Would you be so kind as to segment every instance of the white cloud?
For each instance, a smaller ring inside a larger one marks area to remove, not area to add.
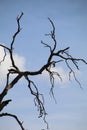
[[[67,71],[66,71],[61,67],[55,67],[57,68],[53,68],[50,70],[56,72],[60,75],[61,79],[56,75],[54,76],[55,78],[55,83],[58,83],[62,85],[63,84],[68,83],[69,79],[69,76]],[[47,72],[44,72],[44,76],[48,78],[49,78],[49,74],[48,76]],[[61,80],[62,78],[62,82]]]
[[[54,75],[55,80],[55,84],[59,84],[61,86],[59,87],[64,87],[68,85],[69,85],[70,81],[74,81],[75,81],[75,79],[73,73],[71,73],[70,78],[70,80],[69,79],[69,72],[68,68],[67,70],[61,66],[57,66],[59,67],[51,68],[51,72],[52,71],[56,72],[60,75],[61,79],[56,75]],[[74,69],[74,72],[77,80],[80,81],[81,73],[81,72],[76,69]],[[45,78],[46,76],[48,81],[49,77],[49,76],[47,72],[46,71],[43,73]],[[62,78],[62,82],[61,80]],[[71,83],[72,83],[73,82],[71,82]]]
[[[0,80],[1,80],[0,84],[1,86],[2,82],[4,82],[6,78],[6,74],[7,74],[9,68],[11,68],[11,62],[10,57],[8,52],[7,51],[6,56],[4,62],[1,62],[0,67]],[[19,54],[14,54],[14,60],[16,65],[18,66],[20,70],[24,70],[25,68],[25,58],[21,56],[17,55]],[[4,60],[3,59],[4,54],[4,50],[1,46],[0,49],[0,61]]]
[[[62,79],[62,83],[60,79],[58,81],[58,79],[57,75],[55,78],[56,82],[59,82],[60,84],[63,83],[67,83],[69,81],[69,77],[68,72],[63,69],[63,67],[59,67],[55,68],[52,68],[53,71],[58,72],[58,73]]]

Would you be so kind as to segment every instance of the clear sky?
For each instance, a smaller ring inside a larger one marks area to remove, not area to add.
[[[14,54],[15,60],[21,69],[30,70],[35,70],[42,66],[45,63],[48,56],[48,51],[40,42],[41,40],[46,41],[50,44],[51,40],[49,41],[47,37],[43,35],[50,32],[51,28],[48,17],[53,20],[56,28],[56,38],[58,42],[58,49],[62,49],[66,47],[70,46],[70,51],[73,56],[84,58],[87,60],[87,0],[0,0],[0,42],[9,47],[13,35],[17,27],[16,18],[22,11],[24,14],[21,20],[21,25],[22,29],[15,42],[15,49],[14,47],[15,55]],[[56,78],[54,91],[57,102],[57,104],[55,104],[54,100],[50,97],[49,92],[50,86],[49,81],[46,74],[41,77],[35,77],[34,79],[36,84],[38,84],[40,92],[44,94],[45,98],[45,104],[48,115],[46,120],[49,122],[50,130],[87,130],[87,66],[80,62],[80,66],[81,72],[76,72],[78,78],[82,85],[83,89],[84,90],[80,89],[79,85],[73,79],[69,83],[67,79],[68,78],[67,74],[68,70],[62,65],[57,67],[57,69],[63,76],[63,83],[59,83]],[[33,102],[33,98],[30,94],[28,90],[27,85],[22,79],[8,94],[7,98],[12,98],[13,100],[4,110],[4,112],[10,112],[14,114],[17,114],[20,119],[24,122],[24,127],[29,130],[41,130],[42,128],[46,128],[46,125],[44,124],[42,119],[38,119],[38,115],[37,108],[36,109]],[[20,129],[16,122],[11,118],[0,118],[0,130],[16,130]],[[8,56],[5,62],[7,62],[0,67],[0,93],[3,88],[3,82],[5,79],[6,69],[9,65]],[[2,56],[2,51],[0,57]]]

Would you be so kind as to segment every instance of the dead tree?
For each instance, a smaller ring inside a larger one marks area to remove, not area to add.
[[[49,75],[51,86],[50,91],[54,97],[53,89],[54,87],[54,83],[55,75],[58,76],[59,79],[62,80],[62,78],[59,72],[52,71],[52,67],[56,67],[56,65],[60,62],[64,62],[69,70],[69,78],[71,78],[71,75],[72,73],[75,80],[80,86],[81,88],[81,85],[79,81],[76,77],[75,71],[72,68],[70,64],[71,61],[74,66],[75,66],[78,71],[79,69],[78,62],[80,61],[84,63],[85,64],[87,64],[87,63],[84,59],[80,58],[75,58],[71,55],[69,53],[69,48],[71,47],[67,47],[65,48],[60,50],[56,50],[57,48],[57,41],[55,35],[55,27],[53,22],[49,17],[48,19],[52,27],[52,30],[50,31],[51,32],[45,35],[48,36],[52,39],[53,45],[54,46],[51,46],[46,43],[42,41],[41,42],[43,45],[49,49],[50,53],[46,62],[42,67],[35,71],[31,71],[27,70],[25,71],[21,71],[16,64],[13,56],[14,52],[13,47],[14,49],[15,40],[18,34],[20,33],[21,29],[20,25],[20,21],[23,15],[23,13],[21,13],[17,18],[17,30],[14,34],[12,40],[10,44],[10,47],[8,47],[2,44],[0,44],[0,48],[1,46],[4,50],[4,54],[3,58],[0,62],[0,65],[3,61],[4,62],[6,55],[7,50],[10,56],[11,64],[11,66],[9,70],[8,70],[6,83],[4,88],[2,92],[0,94],[0,117],[7,116],[14,117],[20,126],[22,130],[25,130],[22,123],[18,118],[17,116],[10,113],[3,113],[2,110],[13,100],[11,99],[4,100],[5,96],[8,94],[9,90],[13,88],[17,84],[20,79],[24,77],[27,82],[27,86],[31,93],[34,97],[34,102],[38,109],[39,113],[39,117],[42,117],[44,121],[47,125],[47,129],[48,128],[48,124],[45,118],[47,114],[44,105],[44,98],[43,94],[40,93],[37,86],[36,86],[35,82],[30,79],[30,76],[43,75],[43,72],[46,71]],[[15,74],[16,75],[12,81],[10,81],[11,76]],[[32,90],[32,85],[35,88],[33,89]],[[57,60],[53,60],[55,59],[55,56]]]

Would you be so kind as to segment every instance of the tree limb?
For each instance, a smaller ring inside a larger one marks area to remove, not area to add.
[[[22,130],[25,130],[23,126],[23,122],[20,122],[20,121],[17,116],[9,113],[1,113],[0,116],[1,117],[7,116],[12,117],[17,121]]]

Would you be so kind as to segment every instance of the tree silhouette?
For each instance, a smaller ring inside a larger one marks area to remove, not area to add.
[[[53,46],[51,46],[48,44],[42,41],[41,42],[43,45],[49,49],[50,53],[46,62],[42,67],[35,71],[31,71],[27,70],[25,71],[21,71],[15,62],[13,54],[14,54],[14,49],[13,49],[15,44],[15,40],[18,34],[20,33],[21,29],[20,25],[20,21],[23,15],[23,13],[21,13],[17,18],[17,30],[14,34],[12,40],[10,44],[10,47],[6,46],[7,45],[0,44],[0,48],[1,46],[4,50],[4,56],[3,56],[1,61],[0,62],[1,65],[3,61],[4,63],[5,58],[7,54],[6,55],[7,50],[10,56],[11,66],[9,70],[8,69],[7,77],[4,89],[3,90],[0,94],[0,117],[7,116],[15,118],[18,123],[20,126],[22,130],[25,130],[23,126],[23,123],[19,120],[17,116],[7,112],[5,113],[2,112],[2,110],[13,100],[11,99],[4,100],[5,96],[8,94],[9,90],[13,88],[23,76],[27,82],[27,86],[31,93],[34,97],[34,102],[35,106],[37,106],[39,113],[39,118],[42,117],[44,121],[47,125],[47,129],[48,128],[48,124],[46,120],[46,114],[47,116],[46,110],[44,106],[44,95],[40,93],[37,86],[34,81],[33,82],[30,78],[30,76],[43,75],[43,72],[46,71],[49,75],[51,86],[50,91],[53,97],[54,97],[53,88],[54,90],[54,84],[55,74],[62,82],[62,78],[60,74],[61,73],[52,70],[53,67],[56,68],[56,65],[60,62],[65,63],[67,68],[69,69],[69,78],[70,80],[71,76],[72,73],[75,80],[80,86],[81,88],[81,84],[77,78],[74,70],[73,70],[71,65],[70,62],[75,66],[78,71],[79,69],[78,62],[81,61],[85,64],[87,64],[87,63],[84,59],[80,58],[75,58],[71,55],[69,53],[69,48],[71,47],[67,47],[61,50],[57,50],[57,42],[55,34],[55,27],[53,22],[49,17],[48,19],[52,27],[52,30],[47,34],[45,35],[51,38],[53,42]],[[11,82],[10,79],[13,76],[11,75],[15,75]],[[55,60],[56,59],[58,60]]]

